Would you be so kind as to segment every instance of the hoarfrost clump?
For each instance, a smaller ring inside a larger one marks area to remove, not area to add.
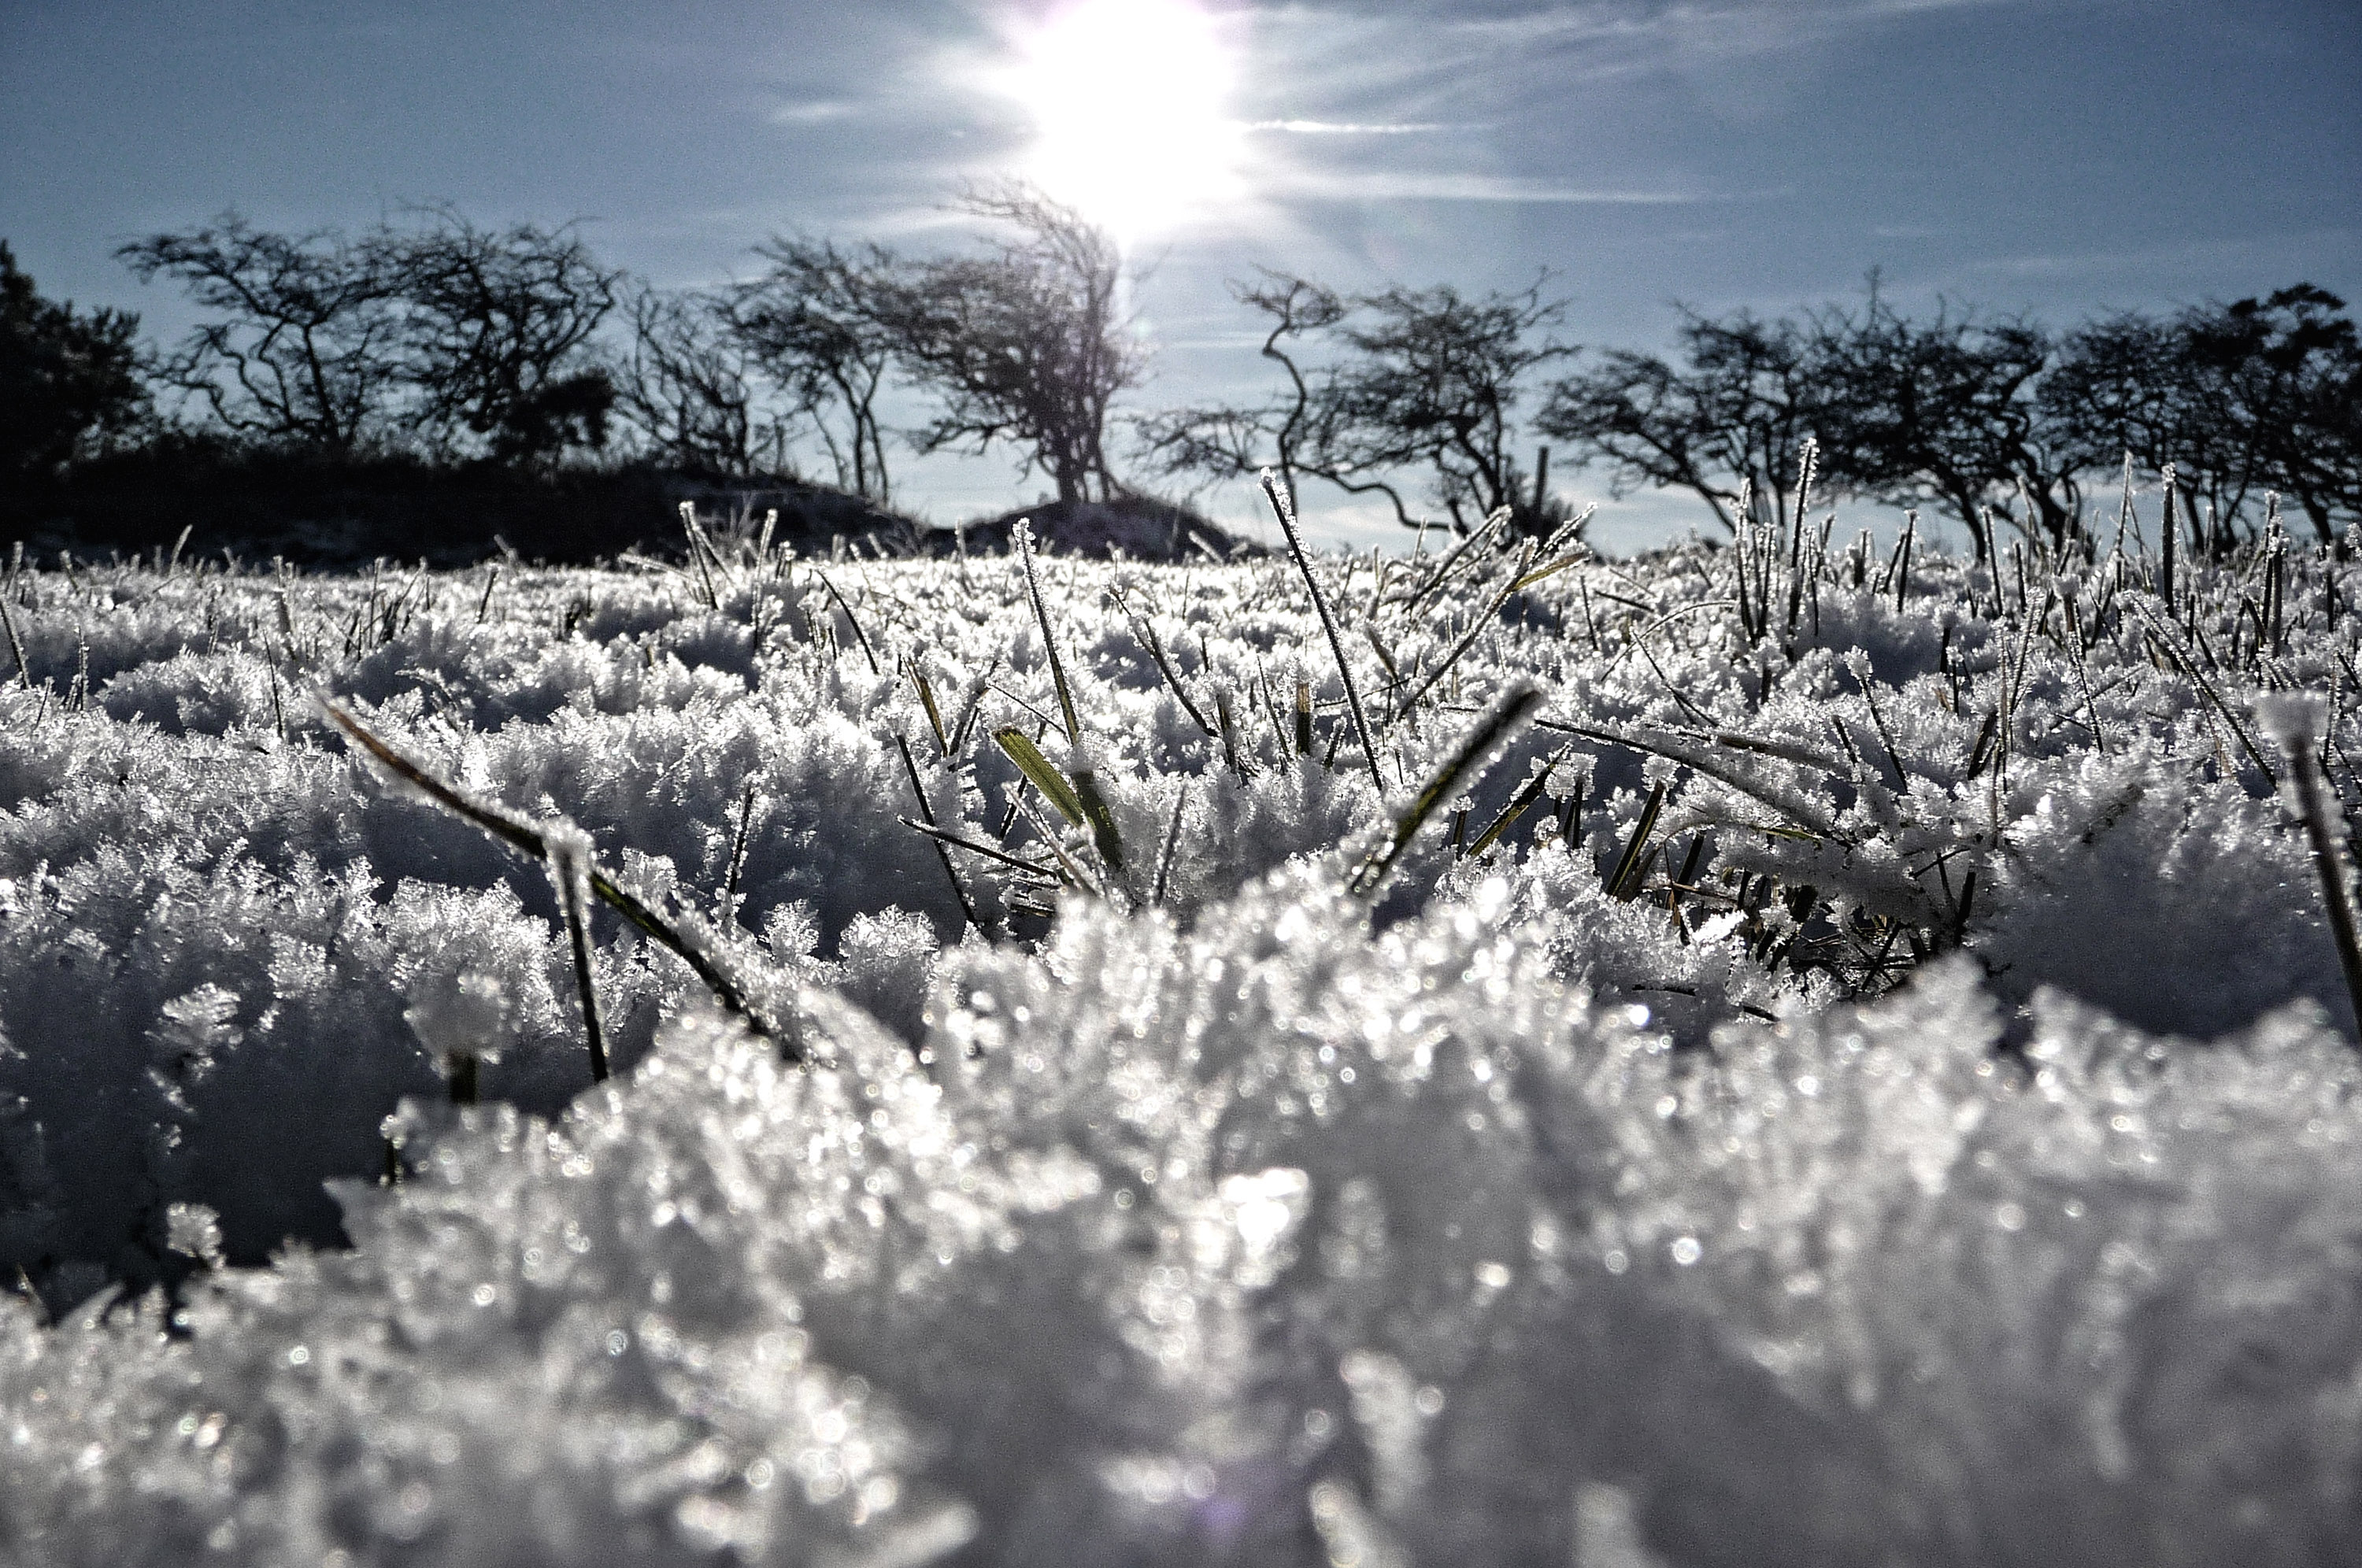
[[[2188,566],[2172,608],[2146,595],[2147,562],[2037,544],[2025,583],[1922,555],[1907,578],[1750,541],[1519,580],[1520,558],[1487,544],[1456,561],[1172,568],[1041,561],[1038,608],[1015,561],[808,563],[748,552],[663,569],[300,577],[89,567],[3,582],[27,678],[0,690],[0,1262],[31,1288],[0,1309],[0,1555],[27,1562],[1591,1562],[2272,1563],[2337,1560],[2362,1512],[2362,1085],[2307,844],[2276,792],[2299,734],[2350,809],[2347,569],[2286,550]],[[337,747],[319,692],[429,777],[566,853],[565,881]],[[1546,693],[1531,725],[1455,773],[1462,740],[1520,686]],[[559,893],[613,895],[571,928]]]
[[[1920,1562],[2313,1562],[2340,1551],[2362,1451],[2362,1126],[2352,1052],[2301,1009],[2203,1055],[2047,999],[2021,1065],[1993,1054],[2000,1019],[1968,965],[1941,965],[1888,1002],[1772,1027],[1729,1025],[1712,1057],[1675,1051],[1637,1007],[1597,1008],[1548,982],[1546,956],[1461,907],[1371,933],[1331,880],[1304,874],[1261,886],[1185,937],[1155,915],[1069,926],[1042,964],[978,950],[950,960],[923,1053],[816,999],[828,1070],[782,1068],[769,1044],[715,1022],[676,1023],[631,1083],[586,1096],[555,1125],[508,1109],[410,1110],[411,1181],[338,1189],[356,1249],[214,1276],[189,1289],[177,1338],[150,1307],[14,1330],[4,1398],[20,1438],[6,1507],[26,1561],[157,1560],[212,1539],[269,1562],[347,1552],[437,1561],[678,1560],[726,1546],[745,1561],[962,1546],[977,1561],[1318,1561],[1341,1531],[1419,1562],[1568,1560],[1607,1487],[1668,1562],[1807,1563],[1884,1552]]]

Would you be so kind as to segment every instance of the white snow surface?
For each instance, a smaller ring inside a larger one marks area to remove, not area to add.
[[[1480,551],[1461,586],[1407,603],[1425,568],[1323,561],[1388,779],[1379,800],[1304,585],[1287,561],[1188,568],[1039,563],[1087,751],[1062,745],[1059,700],[1015,563],[718,560],[687,573],[492,570],[330,578],[117,566],[13,573],[3,588],[25,677],[0,692],[0,1262],[27,1287],[0,1302],[0,1559],[43,1563],[2296,1564],[2362,1561],[2362,1069],[2306,844],[2274,786],[2301,730],[2345,787],[2353,635],[2308,551],[2240,654],[2244,569],[2193,573],[2178,618],[2111,561],[2065,582],[2076,616],[1955,561],[1920,561],[1900,595],[1832,562],[1794,630],[1749,638],[1730,609],[1738,551],[1571,568],[1492,605],[1516,559]],[[716,1005],[689,968],[605,912],[591,944],[613,1078],[590,1085],[568,941],[545,872],[349,755],[318,711],[317,691],[468,793],[586,838],[600,865],[690,934],[807,1061]],[[1347,891],[1354,867],[1499,692],[1539,683],[1542,719],[1457,785],[1374,902]],[[1092,767],[1123,853],[1055,820],[991,736],[1008,723]],[[923,838],[900,739],[943,828],[1036,859],[1049,833],[1088,889],[1031,889],[1003,864]],[[1658,779],[1670,786],[1630,899],[1605,886]],[[1481,856],[1462,854],[1550,756],[1546,795]],[[482,1105],[447,1104],[454,1055],[478,1059]],[[1289,734],[1298,679],[1319,704],[1308,756]],[[1475,631],[1416,712],[1396,704]]]

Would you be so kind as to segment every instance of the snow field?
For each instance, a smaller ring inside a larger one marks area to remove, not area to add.
[[[1317,562],[1379,740],[1384,801],[1353,739],[1332,657],[1293,566],[1038,565],[1084,743],[1074,747],[1016,562],[814,562],[719,554],[682,573],[502,570],[336,579],[105,568],[14,574],[4,590],[27,678],[0,700],[0,1258],[28,1280],[0,1345],[0,1546],[24,1562],[2310,1562],[2352,1559],[2362,1496],[2362,1131],[2350,1013],[2258,696],[2346,690],[2354,637],[2312,557],[2270,552],[2193,573],[2169,612],[2138,562],[2055,560],[2030,580],[1922,559],[1898,588],[1865,557],[1821,558],[1759,636],[1735,609],[1745,549],[1575,565],[1516,589],[1534,561],[1480,546],[1430,590],[1429,563]],[[591,965],[617,1077],[591,1088],[572,962],[546,875],[343,750],[315,690],[467,794],[584,829],[603,868],[699,944],[810,1063],[717,1010],[688,967],[602,911]],[[1547,693],[1538,718],[1448,794],[1374,900],[1347,891],[1354,868],[1501,691],[1523,680]],[[1010,723],[1103,794],[1120,853],[1056,815],[992,734]],[[454,1054],[480,1057],[481,1107],[446,1104]],[[1547,764],[1542,790],[1482,854],[1464,854]],[[2334,697],[2319,713],[2334,786],[2348,721]],[[906,816],[1048,871],[928,841]],[[1310,750],[1297,749],[1296,682],[1314,698]]]

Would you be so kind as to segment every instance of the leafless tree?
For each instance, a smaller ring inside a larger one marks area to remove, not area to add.
[[[774,467],[782,466],[778,418],[764,418],[758,372],[735,334],[727,299],[698,293],[664,293],[642,284],[624,302],[632,337],[613,373],[619,404],[656,453],[674,466],[739,477],[757,470],[767,444],[772,447]]]
[[[370,238],[403,305],[401,339],[416,400],[408,415],[413,427],[437,450],[455,455],[483,455],[502,463],[528,464],[550,460],[570,447],[603,447],[615,391],[605,370],[590,362],[586,347],[616,303],[621,272],[601,266],[573,229],[519,225],[499,231],[480,228],[447,208],[436,208],[425,225],[406,232],[380,231]]]
[[[879,404],[893,364],[905,265],[889,250],[874,243],[853,248],[805,238],[775,238],[757,251],[770,265],[763,276],[733,293],[726,317],[732,340],[781,392],[795,415],[808,420],[833,460],[840,487],[883,505],[890,502],[890,477]]]
[[[962,209],[1002,226],[1004,232],[984,253],[942,257],[907,264],[887,301],[886,320],[900,370],[939,400],[935,416],[911,435],[922,453],[964,447],[981,453],[1004,441],[1022,453],[1022,474],[1040,469],[1050,478],[1062,502],[1109,498],[1125,492],[1109,460],[1108,435],[1113,400],[1142,379],[1146,359],[1121,310],[1121,259],[1111,236],[1073,210],[1022,184],[971,192]]]
[[[2093,322],[2068,335],[2040,392],[2044,413],[2078,460],[2098,469],[2127,453],[2151,469],[2173,461],[2182,480],[2177,489],[2191,541],[2199,549],[2225,549],[2254,498],[2268,489],[2290,496],[2325,542],[2336,536],[2339,520],[2362,515],[2362,347],[2341,299],[2313,285],[2300,283],[2265,296],[2192,307],[2167,319],[2130,312]],[[2211,528],[2199,512],[2202,500],[2213,520]]]
[[[160,233],[119,248],[116,254],[143,282],[162,274],[182,283],[193,302],[221,317],[200,326],[157,367],[165,385],[201,399],[228,429],[270,440],[301,443],[340,456],[366,447],[392,430],[393,398],[404,375],[399,287],[380,246],[326,230],[293,237],[257,230],[233,211],[183,233]]]
[[[1717,321],[1686,311],[1680,335],[1686,362],[1679,367],[1655,355],[1628,350],[1606,350],[1595,365],[1554,383],[1536,421],[1537,429],[1567,446],[1573,465],[1606,467],[1613,494],[1644,487],[1689,490],[1705,501],[1725,528],[1736,530],[1735,508],[1745,481],[1780,514],[1784,514],[1805,438],[1813,432],[1816,389],[1807,335],[1790,320],[1765,322],[1745,312]]]
[[[1820,474],[1830,489],[1903,506],[1937,499],[1962,520],[1980,559],[1987,544],[1980,515],[1988,509],[2058,547],[2080,526],[2080,472],[2091,464],[2060,440],[2036,393],[2055,360],[2055,341],[2042,327],[2018,318],[1989,319],[1943,304],[1926,321],[1904,317],[1880,294],[1874,275],[1866,304],[1858,312],[1832,306],[1810,314],[1804,328]]]
[[[1271,464],[1294,486],[1299,474],[1322,480],[1351,494],[1383,494],[1405,526],[1420,525],[1401,482],[1407,474],[1425,473],[1433,496],[1461,532],[1504,506],[1527,532],[1543,526],[1540,463],[1529,482],[1512,449],[1518,406],[1529,373],[1573,351],[1546,336],[1562,316],[1563,304],[1542,298],[1540,282],[1523,292],[1468,299],[1447,286],[1417,292],[1398,287],[1352,298],[1298,277],[1267,271],[1256,282],[1232,284],[1233,296],[1261,313],[1270,324],[1260,352],[1286,373],[1288,388],[1264,405],[1190,408],[1142,422],[1148,450],[1165,470],[1228,477]],[[1307,362],[1324,345],[1331,358]]]

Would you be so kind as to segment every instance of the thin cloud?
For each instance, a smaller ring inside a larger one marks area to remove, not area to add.
[[[1288,57],[1319,61],[1304,73],[1352,96],[1427,99],[1464,93],[1471,71],[1497,71],[1503,80],[1545,75],[1560,83],[1603,80],[1696,62],[1766,56],[1816,48],[1869,27],[1932,13],[2059,4],[2060,0],[1653,0],[1622,4],[1485,7],[1439,17],[1429,5],[1369,4],[1279,6],[1264,16]]]
[[[1587,188],[1528,178],[1451,172],[1432,173],[1388,171],[1313,173],[1287,182],[1278,194],[1302,199],[1341,201],[1418,201],[1504,204],[1655,205],[1690,204],[1716,198],[1688,192]]]
[[[771,124],[786,126],[816,125],[844,119],[855,114],[855,107],[851,102],[836,99],[823,99],[778,105],[767,116]]]
[[[1384,136],[1408,135],[1486,127],[1480,126],[1449,122],[1422,122],[1371,123],[1327,121],[1312,119],[1275,119],[1252,123],[1245,127],[1251,131],[1271,131],[1295,135],[1329,136]]]

